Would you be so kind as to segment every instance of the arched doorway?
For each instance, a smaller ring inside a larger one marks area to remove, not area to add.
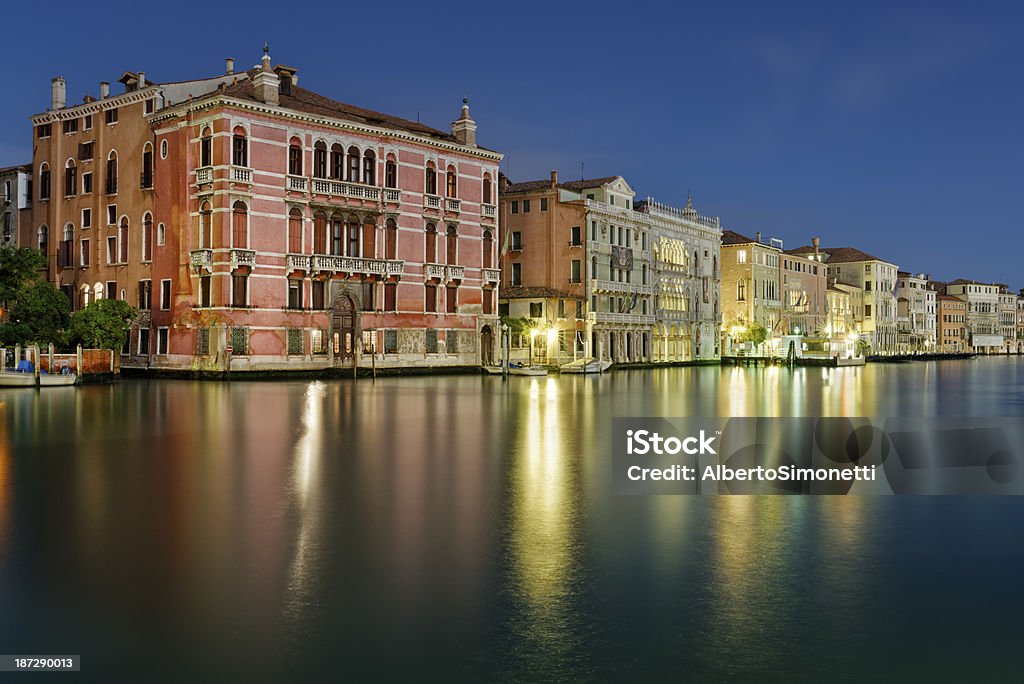
[[[347,294],[336,297],[332,306],[331,324],[332,338],[332,349],[335,362],[342,362],[354,358],[356,335],[356,329],[355,306],[353,301]]]
[[[481,361],[483,365],[493,365],[493,333],[490,325],[485,325],[481,330]]]

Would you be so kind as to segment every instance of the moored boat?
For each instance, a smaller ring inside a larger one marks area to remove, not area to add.
[[[601,360],[591,357],[586,357],[562,365],[558,370],[562,373],[571,373],[580,374],[601,373],[607,370],[611,365],[611,360]]]
[[[510,365],[509,370],[509,374],[523,376],[545,376],[549,372],[545,368],[534,366],[518,366]]]
[[[36,387],[35,377],[33,373],[29,373],[14,371],[5,371],[0,374],[0,387]]]

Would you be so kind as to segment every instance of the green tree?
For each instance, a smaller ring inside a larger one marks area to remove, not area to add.
[[[756,348],[765,342],[768,336],[768,331],[760,324],[755,322],[746,326],[745,332],[740,336],[741,341],[748,342],[752,342]]]
[[[121,350],[128,338],[130,326],[137,314],[137,310],[123,301],[112,299],[99,299],[72,315],[67,337],[69,345],[81,344],[85,348]]]
[[[16,302],[19,292],[26,287],[42,279],[40,272],[45,266],[45,260],[39,250],[27,247],[19,248],[8,246],[0,249],[0,309],[6,310]]]
[[[0,343],[6,345],[36,343],[43,345],[51,343],[58,344],[62,341],[64,331],[69,321],[69,303],[66,296],[47,281],[39,279],[21,287],[16,293],[16,298],[4,322],[0,327]]]

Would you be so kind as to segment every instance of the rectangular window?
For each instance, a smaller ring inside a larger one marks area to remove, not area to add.
[[[570,244],[573,246],[579,246],[582,244],[581,233],[581,226],[573,226],[571,229],[571,235]]]
[[[83,130],[88,130],[92,129],[93,125],[93,114],[88,114],[83,117]]]
[[[206,327],[202,327],[197,330],[196,347],[196,354],[202,356],[208,355],[209,353],[210,328]]]
[[[138,340],[137,353],[140,355],[149,355],[150,351],[149,330],[148,328],[140,328],[138,332]]]
[[[517,287],[521,286],[522,282],[521,275],[521,263],[512,263],[511,284],[513,287]]]
[[[113,108],[105,110],[105,124],[116,124],[118,121],[118,108]]]
[[[171,309],[171,279],[163,279],[161,282],[160,305],[160,309],[166,311]]]
[[[168,352],[168,347],[169,329],[165,327],[157,328],[157,355],[166,355]]]
[[[80,161],[91,160],[94,158],[94,141],[80,143],[78,147],[78,158]]]
[[[140,280],[138,283],[138,288],[137,305],[139,309],[145,311],[151,308],[151,280]]]
[[[106,262],[108,264],[115,264],[118,256],[117,247],[117,240],[116,236],[109,236],[107,239]]]
[[[384,310],[388,312],[393,312],[397,311],[397,283],[386,283],[384,287]]]
[[[532,302],[529,304],[530,310],[530,318],[543,318],[543,302]]]
[[[48,124],[40,124],[37,128],[37,137],[40,139],[49,138],[51,135],[51,124],[47,123]]]
[[[78,131],[78,118],[63,121],[63,133],[68,134],[74,133]]]
[[[212,277],[209,275],[204,275],[199,277],[199,299],[198,303],[200,307],[211,307],[211,297]]]
[[[498,308],[499,312],[499,316],[507,317],[509,314],[509,305],[506,301],[505,303],[500,303]]]
[[[425,312],[437,312],[437,289],[435,285],[431,284],[425,284]]]
[[[154,113],[155,108],[155,98],[150,98],[145,101],[144,110],[146,115]]]
[[[457,313],[458,288],[455,284],[447,286],[446,291],[446,309],[447,313]]]
[[[249,351],[249,329],[245,327],[232,327],[230,330],[229,344],[232,346],[232,355],[248,355]]]
[[[326,354],[328,350],[326,342],[327,337],[324,331],[319,329],[311,330],[311,352],[314,354]]]
[[[511,204],[511,213],[513,214],[517,214],[518,212],[518,205],[519,205],[518,201],[512,201]]]
[[[83,229],[87,229],[91,227],[91,208],[86,208],[82,210],[81,220],[81,224]]]
[[[81,241],[80,252],[80,263],[82,267],[88,267],[90,264],[90,239],[84,239]]]
[[[576,311],[575,315],[576,319],[583,319],[583,300],[576,300]]]
[[[540,201],[540,211],[545,212],[547,211],[548,207],[548,202],[547,198],[541,198]]]
[[[117,285],[116,281],[107,281],[105,285],[107,299],[116,299],[117,289]]]
[[[531,200],[527,199],[523,199],[523,213],[528,213],[530,212],[530,208]]]
[[[375,283],[371,282],[362,283],[361,311],[373,311],[375,304]]]
[[[576,259],[571,261],[571,269],[570,282],[577,284],[582,282],[581,275],[581,260]]]
[[[248,279],[246,275],[232,275],[232,306],[237,307],[245,307],[248,301],[247,290],[247,281]]]
[[[117,207],[115,204],[107,205],[107,225],[110,226],[116,225],[117,221]]]
[[[304,350],[303,329],[289,328],[287,331],[287,351],[288,355],[300,355],[304,354]]]
[[[871,317],[871,305],[867,303],[864,307],[865,317]]]
[[[511,235],[511,250],[522,250],[522,235],[521,231],[513,231]]]
[[[323,310],[325,307],[325,282],[321,280],[314,280],[311,284],[311,305],[314,310]]]
[[[737,250],[736,255],[736,263],[741,263],[739,264],[747,263],[747,254],[746,250]]]
[[[491,315],[493,312],[493,290],[485,287],[482,291],[482,313],[485,315]]]
[[[93,176],[92,172],[87,172],[82,174],[82,194],[90,194],[93,189]]]
[[[398,354],[398,339],[397,330],[392,329],[384,331],[384,354]]]
[[[302,309],[302,280],[298,279],[288,279],[288,292],[287,305],[289,309]]]
[[[212,138],[208,136],[201,137],[200,154],[200,165],[203,167],[211,166],[213,162],[212,158],[213,154],[212,145]]]
[[[558,303],[558,319],[565,319],[565,300],[559,298]]]
[[[426,330],[425,349],[426,353],[430,354],[434,354],[438,353],[438,339],[437,330],[433,328],[429,328]]]

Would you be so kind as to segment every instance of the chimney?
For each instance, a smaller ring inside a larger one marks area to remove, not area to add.
[[[813,237],[811,242],[814,250],[814,254],[816,259],[819,257],[819,253],[820,237]]]
[[[462,108],[460,118],[451,124],[451,130],[452,134],[460,144],[472,147],[476,147],[476,133],[477,127],[475,121],[470,117],[468,101],[468,98],[463,98]]]
[[[145,72],[141,71],[137,73],[138,83],[137,88],[140,89],[146,87]]]
[[[557,188],[558,184],[558,174],[557,170],[552,170],[550,174],[550,184],[551,188]]]
[[[226,71],[226,75],[232,75],[234,72],[234,59],[229,57],[225,59]]]
[[[109,97],[110,83],[108,82],[100,82],[100,99],[104,99]]]
[[[51,109],[55,110],[65,108],[66,104],[66,80],[62,77],[58,76],[53,78],[51,82],[52,94],[52,98]]]
[[[756,241],[759,245],[762,241],[762,233],[759,231],[757,231],[756,236]]]
[[[268,46],[265,44],[263,51],[261,70],[253,79],[255,94],[258,99],[269,105],[276,106],[279,104],[280,94],[280,78],[272,69]]]

